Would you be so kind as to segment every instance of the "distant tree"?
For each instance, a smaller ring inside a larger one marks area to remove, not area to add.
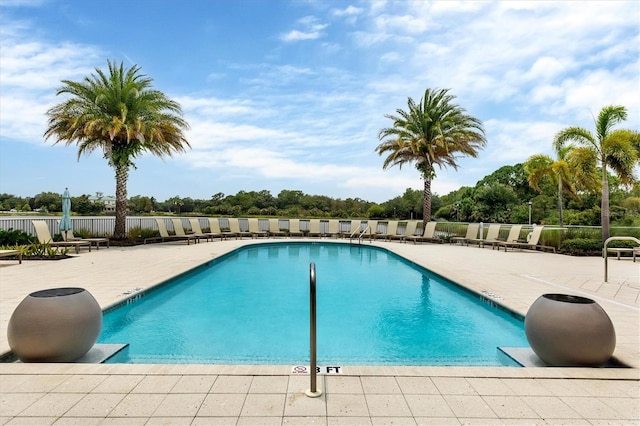
[[[511,207],[519,203],[516,193],[511,187],[497,182],[490,185],[479,188],[475,194],[471,214],[471,220],[481,222],[508,222],[510,214]]]
[[[528,181],[528,177],[523,164],[521,162],[514,165],[505,165],[478,181],[475,188],[491,185],[495,183],[499,183],[511,187],[515,192],[518,198],[521,202],[528,201],[536,195],[530,186]]]
[[[131,167],[135,167],[133,160],[146,151],[161,157],[185,151],[189,144],[183,133],[189,126],[183,118],[180,105],[159,91],[152,89],[152,80],[141,73],[137,64],[126,70],[122,64],[108,61],[108,73],[96,68],[96,73],[79,82],[63,80],[64,85],[57,91],[57,95],[66,95],[65,101],[47,110],[48,127],[44,134],[46,139],[55,138],[54,144],[64,141],[67,146],[75,143],[78,147],[78,159],[83,154],[89,154],[95,150],[101,150],[108,164],[115,169],[116,189],[116,216],[113,237],[117,239],[125,239],[127,188],[128,173]]]
[[[608,169],[612,170],[623,184],[632,184],[635,179],[633,172],[634,167],[638,165],[638,151],[636,147],[640,138],[638,131],[626,130],[613,130],[613,126],[627,119],[626,107],[610,105],[603,108],[595,120],[595,135],[582,127],[570,127],[562,130],[556,134],[554,143],[560,145],[573,140],[582,146],[576,148],[579,156],[585,159],[585,163],[591,164],[593,157],[600,164],[601,174],[601,217],[602,237],[603,241],[610,237],[610,214]]]
[[[103,211],[105,206],[103,202],[92,202],[89,198],[89,196],[85,194],[78,197],[72,197],[71,202],[72,207],[72,211],[73,211],[79,214],[99,214]]]
[[[62,194],[58,193],[50,192],[44,192],[37,194],[34,198],[33,209],[43,209],[47,210],[51,212],[62,212]],[[73,204],[72,207],[73,210]]]
[[[598,180],[595,174],[595,158],[591,156],[584,157],[579,155],[580,151],[575,151],[575,146],[558,141],[554,141],[554,149],[557,157],[556,161],[547,155],[539,154],[529,157],[524,166],[529,184],[537,191],[542,192],[540,185],[543,180],[547,179],[556,187],[557,204],[559,225],[564,227],[563,212],[563,193],[578,201],[579,198],[579,189],[593,190],[597,185]]]
[[[419,103],[408,97],[408,110],[396,109],[397,115],[386,115],[393,123],[392,127],[384,128],[378,133],[381,143],[376,149],[379,155],[388,154],[383,163],[383,169],[397,165],[401,168],[404,163],[414,163],[424,181],[423,202],[423,224],[431,219],[431,182],[436,176],[435,166],[444,167],[449,166],[457,170],[457,155],[477,157],[478,153],[486,144],[482,122],[466,113],[464,109],[453,103],[455,96],[448,94],[448,89],[437,90],[427,89]]]

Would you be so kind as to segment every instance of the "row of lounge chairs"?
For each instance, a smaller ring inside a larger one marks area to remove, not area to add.
[[[299,219],[288,219],[288,229],[280,229],[279,219],[268,219],[268,229],[261,229],[258,219],[253,218],[247,219],[248,229],[242,230],[238,218],[226,219],[229,227],[222,229],[217,218],[208,218],[209,231],[203,232],[198,218],[190,218],[191,231],[184,230],[182,219],[175,218],[171,219],[175,234],[168,234],[164,219],[156,219],[160,236],[145,239],[145,243],[155,241],[185,240],[187,244],[196,243],[203,239],[207,240],[248,237],[253,238],[296,236],[325,237],[348,237],[352,239],[378,239],[392,241],[442,243],[446,240],[435,233],[437,222],[429,221],[423,231],[418,221],[407,221],[404,228],[399,227],[400,221],[386,221],[386,231],[379,231],[377,220],[369,220],[365,222],[352,220],[348,231],[342,229],[338,220],[330,220],[323,231],[318,218],[309,221],[308,229],[301,231]],[[464,245],[477,244],[480,248],[488,245],[495,249],[503,248],[538,249],[555,251],[555,247],[539,244],[543,226],[536,227],[529,235],[528,241],[520,240],[523,225],[512,225],[506,240],[498,239],[502,224],[490,224],[487,235],[478,237],[480,225],[472,223],[468,225],[466,236],[449,236],[449,242]]]
[[[360,221],[352,220],[348,231],[342,230],[338,220],[329,220],[325,231],[321,228],[320,219],[311,219],[307,230],[301,230],[299,219],[288,219],[288,229],[281,229],[279,219],[268,219],[268,229],[261,229],[258,218],[248,218],[248,230],[241,229],[239,220],[235,218],[227,218],[228,228],[221,228],[218,218],[208,218],[209,228],[208,232],[203,232],[198,218],[189,218],[191,230],[185,230],[180,218],[171,218],[174,234],[169,234],[164,219],[156,218],[158,229],[160,236],[147,238],[143,242],[180,240],[197,243],[203,239],[207,240],[250,237],[257,238],[295,236],[325,237],[348,237],[352,239],[379,239],[391,241],[441,243],[446,241],[435,233],[437,222],[429,221],[424,229],[418,227],[419,221],[407,221],[403,231],[399,227],[399,221],[386,221],[386,231],[382,232],[378,230],[378,220]],[[480,224],[470,223],[464,236],[449,236],[449,242],[464,245],[477,244],[480,248],[489,245],[494,249],[538,249],[555,251],[555,247],[539,244],[544,226],[536,226],[527,236],[527,240],[520,239],[523,225],[512,225],[505,240],[498,239],[502,224],[490,224],[486,236],[478,236]],[[64,232],[65,241],[54,242],[46,222],[34,220],[33,225],[40,243],[49,244],[54,247],[65,247],[74,248],[77,254],[82,247],[91,251],[92,246],[99,249],[101,244],[109,245],[109,238],[82,238],[74,237],[72,231]]]
[[[450,243],[459,243],[462,245],[476,244],[480,247],[487,245],[491,245],[492,249],[499,248],[504,248],[505,252],[509,248],[513,248],[537,250],[537,249],[544,250],[556,251],[555,247],[541,244],[540,239],[544,226],[537,226],[528,234],[526,240],[522,240],[520,236],[522,232],[523,225],[512,225],[505,240],[498,239],[499,233],[501,228],[501,224],[490,224],[485,238],[478,238],[479,228],[479,224],[472,223],[468,225],[465,237],[460,236],[450,237]]]

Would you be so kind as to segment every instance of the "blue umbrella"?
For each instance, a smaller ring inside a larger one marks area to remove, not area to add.
[[[71,198],[67,187],[65,190],[62,196],[62,216],[60,221],[59,226],[60,231],[65,231],[65,240],[67,240],[66,235],[67,237],[67,231],[72,230],[72,225],[70,216],[71,208]]]

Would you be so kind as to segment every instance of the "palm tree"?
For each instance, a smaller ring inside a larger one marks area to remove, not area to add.
[[[478,151],[486,145],[483,126],[481,121],[467,114],[464,109],[453,103],[455,96],[448,94],[449,89],[427,89],[422,99],[417,104],[412,98],[408,98],[408,111],[396,109],[397,115],[384,115],[393,121],[393,127],[383,128],[379,133],[380,144],[375,148],[379,155],[388,154],[383,164],[383,169],[396,165],[400,167],[406,163],[414,163],[424,181],[423,202],[423,225],[431,219],[431,182],[436,177],[435,166],[443,167],[450,166],[457,170],[458,165],[456,161],[459,154],[477,157]]]
[[[563,212],[563,192],[575,200],[579,200],[579,189],[595,190],[598,184],[598,180],[594,172],[596,166],[594,157],[580,157],[581,151],[575,150],[575,145],[565,145],[556,141],[553,146],[558,159],[554,161],[551,157],[541,154],[533,155],[525,162],[524,167],[529,185],[538,192],[542,192],[540,185],[545,178],[549,178],[557,187],[557,191],[559,219],[559,225],[564,227]]]
[[[613,130],[613,126],[627,119],[627,112],[625,107],[612,105],[603,107],[595,121],[596,135],[581,127],[571,127],[561,130],[556,134],[554,144],[561,145],[569,141],[574,141],[582,145],[576,149],[576,155],[585,160],[594,159],[593,164],[600,163],[601,173],[601,189],[602,193],[601,206],[601,216],[602,238],[604,242],[610,235],[610,219],[608,169],[610,168],[618,177],[622,184],[630,184],[636,179],[632,171],[637,164],[638,158],[636,146],[639,132],[630,130]],[[589,167],[587,163],[584,167]]]
[[[137,64],[126,70],[122,63],[108,62],[108,74],[97,68],[96,73],[78,82],[63,80],[64,85],[57,91],[57,95],[68,95],[67,99],[47,111],[48,127],[44,135],[46,139],[55,138],[54,144],[64,141],[67,146],[74,144],[78,145],[78,160],[82,154],[89,154],[97,149],[101,150],[109,164],[115,170],[116,186],[116,218],[113,235],[115,239],[125,239],[127,182],[130,167],[135,167],[133,159],[145,151],[161,157],[170,156],[175,152],[183,152],[190,146],[183,133],[189,126],[183,118],[180,105],[159,91],[152,89],[152,79],[141,73]]]

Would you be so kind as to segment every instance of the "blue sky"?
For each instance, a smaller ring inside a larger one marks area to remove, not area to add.
[[[593,118],[605,104],[624,105],[630,114],[624,128],[640,129],[640,2],[519,2],[335,1],[225,0],[209,1],[123,0],[5,0],[0,3],[0,192],[30,197],[44,191],[61,192],[68,186],[73,195],[116,192],[114,174],[98,151],[77,161],[77,149],[43,140],[47,109],[62,99],[54,95],[62,79],[79,80],[105,65],[108,59],[139,65],[144,73],[154,79],[154,87],[179,102],[192,129],[186,135],[193,149],[165,160],[148,155],[139,158],[128,179],[128,195],[149,195],[161,201],[174,196],[208,199],[214,194],[267,189],[276,196],[283,188],[339,198],[356,197],[380,203],[403,193],[406,188],[422,189],[422,180],[412,165],[382,171],[382,159],[376,152],[378,130],[392,123],[383,116],[406,108],[408,96],[418,100],[427,88],[449,88],[460,106],[484,122],[488,144],[477,159],[459,159],[460,168],[439,170],[431,188],[440,195],[474,183],[500,167],[525,161],[531,154],[550,153],[553,136],[560,129],[575,125],[593,129]]]

